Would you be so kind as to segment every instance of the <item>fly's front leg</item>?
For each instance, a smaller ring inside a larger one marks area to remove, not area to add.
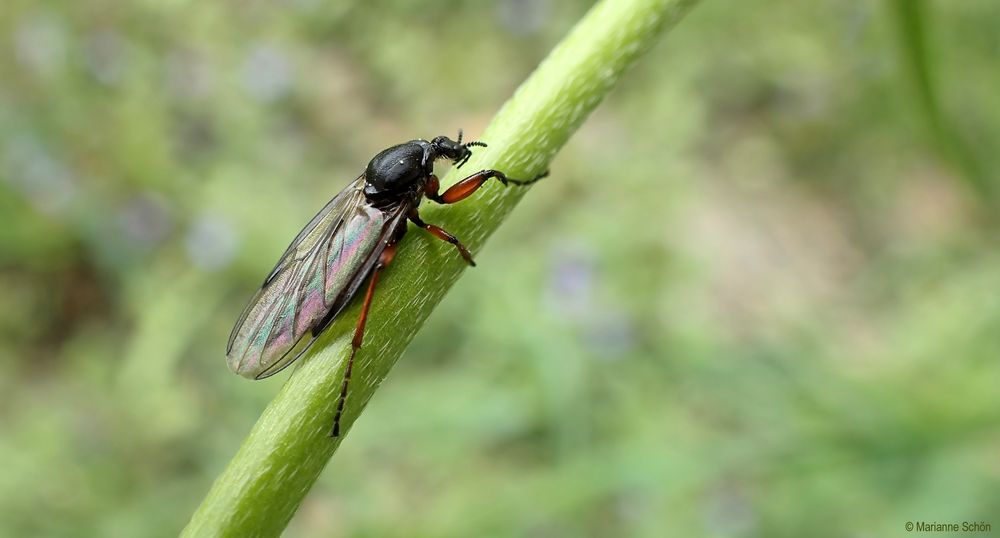
[[[450,204],[458,202],[468,197],[481,187],[488,179],[495,178],[505,185],[511,184],[519,186],[529,185],[547,176],[547,171],[530,180],[521,180],[508,178],[503,172],[491,169],[485,169],[467,177],[446,190],[443,194],[438,195],[439,183],[436,177],[432,176],[426,187],[425,193],[426,197],[440,204]]]
[[[427,231],[436,237],[453,245],[457,248],[460,254],[469,265],[474,267],[476,265],[468,249],[454,236],[440,227],[425,222],[419,217],[418,210],[414,209],[408,214],[408,218],[417,226]]]

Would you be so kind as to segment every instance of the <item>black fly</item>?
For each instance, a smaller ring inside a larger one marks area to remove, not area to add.
[[[231,370],[248,378],[261,379],[275,374],[299,358],[321,333],[345,308],[368,279],[368,284],[345,372],[331,435],[338,437],[355,355],[362,343],[367,316],[380,272],[391,262],[396,252],[396,245],[407,229],[407,219],[436,237],[453,244],[469,266],[475,264],[467,248],[455,237],[440,227],[423,222],[418,213],[418,206],[424,197],[441,204],[450,204],[466,199],[492,177],[507,185],[528,185],[544,177],[545,173],[527,181],[510,179],[500,171],[488,169],[472,174],[439,195],[439,179],[432,172],[436,159],[447,158],[460,168],[471,157],[471,147],[486,147],[482,142],[463,142],[460,130],[457,142],[441,135],[430,141],[415,140],[384,149],[370,161],[363,174],[332,199],[297,235],[244,310],[231,333],[227,348],[227,361]]]

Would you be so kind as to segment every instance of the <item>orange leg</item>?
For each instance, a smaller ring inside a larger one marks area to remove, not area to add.
[[[439,182],[433,175],[427,185],[425,193],[429,199],[442,204],[451,204],[463,200],[475,192],[490,178],[495,178],[505,185],[511,184],[521,186],[529,185],[548,175],[547,171],[530,180],[520,180],[508,178],[505,174],[497,170],[487,169],[476,173],[465,178],[446,190],[443,194],[438,195]]]
[[[437,226],[425,222],[420,218],[416,208],[409,213],[408,217],[414,224],[430,233],[439,239],[450,243],[456,247],[463,258],[469,265],[474,267],[476,265],[468,249],[454,236],[445,230]]]
[[[362,344],[366,322],[374,291],[379,278],[380,271],[386,267],[394,258],[396,251],[396,243],[392,243],[385,248],[373,270],[369,285],[366,292],[360,316],[357,324],[352,342],[352,348],[345,371],[341,392],[338,401],[331,437],[339,437],[340,431],[340,424],[346,402],[353,365],[356,353]]]

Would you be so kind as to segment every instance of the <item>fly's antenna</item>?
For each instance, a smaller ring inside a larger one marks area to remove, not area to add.
[[[479,141],[473,141],[463,144],[461,143],[462,137],[462,129],[459,130],[458,142],[462,148],[467,150],[471,147],[487,147],[486,143]],[[461,168],[471,157],[471,151],[467,151],[465,157],[457,164],[457,168]]]
[[[478,141],[473,141],[463,144],[462,142],[464,133],[462,128],[458,128],[457,144],[463,148],[478,147],[487,147],[486,143]]]

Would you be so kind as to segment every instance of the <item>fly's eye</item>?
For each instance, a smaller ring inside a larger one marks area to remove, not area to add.
[[[444,136],[438,136],[432,140],[432,145],[438,150],[439,154],[451,159],[456,159],[464,149],[464,146]]]

